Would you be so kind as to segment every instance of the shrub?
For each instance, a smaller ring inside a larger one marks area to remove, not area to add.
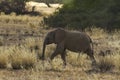
[[[119,9],[120,4],[119,4],[120,2],[117,0],[105,0],[107,1],[101,0],[70,0],[70,2],[65,4],[64,4],[63,8],[59,9],[59,11],[54,13],[54,14],[49,16],[48,18],[44,18],[44,20],[45,24],[46,24],[50,27],[69,27],[75,29],[85,29],[87,27],[95,26],[100,27],[107,30],[111,31],[113,29],[120,29],[120,22],[119,24],[120,19],[119,14],[120,16],[119,12],[120,8]]]
[[[6,14],[10,14],[12,12],[16,12],[18,14],[24,13],[25,11],[25,2],[29,0],[2,0],[0,3],[0,12],[5,12]]]

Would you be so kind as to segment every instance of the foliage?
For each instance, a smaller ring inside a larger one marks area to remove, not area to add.
[[[4,13],[8,14],[12,12],[16,12],[18,14],[24,13],[25,11],[25,2],[30,0],[2,0],[0,3],[0,12],[6,12]]]
[[[67,0],[69,1],[65,3],[63,7],[64,8],[59,9],[59,12],[54,13],[54,15],[48,16],[50,17],[44,19],[45,22],[48,26],[53,27],[68,27],[78,29],[83,29],[87,27],[95,26],[103,28],[108,30],[109,28],[109,30],[116,29],[120,28],[120,22],[119,24],[120,19],[119,14],[120,16],[120,1],[116,0]]]

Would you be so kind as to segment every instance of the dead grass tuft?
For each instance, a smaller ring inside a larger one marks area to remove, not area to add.
[[[117,54],[113,54],[115,55],[113,56],[115,68],[120,71],[120,53],[115,53]]]
[[[5,51],[6,47],[1,47],[0,50],[0,68],[7,68],[7,66],[9,62],[9,56],[8,58],[9,54],[9,53],[6,49]]]
[[[18,69],[25,68],[25,69],[29,68],[33,68],[37,60],[36,55],[34,52],[31,52],[24,47],[20,48],[16,48],[15,50],[12,51],[15,52],[11,54],[11,64],[13,68],[14,69]]]
[[[107,55],[109,56],[101,57],[99,59],[98,64],[98,68],[99,68],[101,72],[109,71],[113,70],[114,66],[114,61],[113,56],[109,55],[111,56]]]
[[[7,68],[8,60],[8,58],[7,54],[3,53],[0,53],[0,68]]]

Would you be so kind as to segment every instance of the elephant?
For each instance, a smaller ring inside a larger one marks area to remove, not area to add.
[[[69,50],[75,52],[80,52],[78,53],[82,52],[86,53],[90,58],[92,60],[92,64],[95,64],[96,62],[95,57],[94,59],[93,44],[91,38],[84,32],[73,31],[69,31],[62,28],[59,28],[55,29],[49,32],[48,33],[46,36],[44,41],[43,44],[42,56],[41,57],[43,61],[45,58],[44,59],[45,55],[45,51],[46,45],[52,44],[52,43],[56,44],[56,48],[54,52],[52,54],[50,58],[51,62],[54,58],[54,57],[58,55],[59,54],[60,54],[63,61],[63,64],[66,65],[66,50]]]

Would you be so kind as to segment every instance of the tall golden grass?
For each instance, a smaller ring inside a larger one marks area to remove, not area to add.
[[[45,54],[45,61],[39,60],[39,58],[42,54],[42,51],[43,41],[46,34],[49,30],[44,29],[43,27],[44,27],[41,23],[42,17],[40,16],[35,16],[21,15],[17,15],[14,13],[9,14],[11,15],[6,15],[2,12],[0,15],[0,26],[1,28],[5,28],[6,29],[0,32],[1,33],[6,34],[18,34],[16,35],[23,34],[27,33],[23,29],[27,28],[29,34],[33,31],[38,33],[36,34],[41,36],[39,37],[35,37],[31,36],[23,38],[21,43],[20,44],[4,45],[5,41],[3,40],[5,40],[4,36],[1,36],[0,39],[0,79],[5,80],[3,79],[9,80],[20,80],[18,79],[27,80],[25,79],[32,80],[40,80],[38,79],[45,80],[52,80],[50,79],[57,80],[104,80],[108,80],[106,79],[113,80],[118,80],[120,79],[119,75],[120,69],[120,35],[120,31],[117,30],[111,33],[108,33],[102,29],[93,27],[90,32],[89,30],[85,30],[88,35],[92,38],[94,47],[95,57],[95,58],[97,62],[96,70],[92,69],[91,62],[90,58],[85,54],[81,52],[79,57],[79,53],[71,52],[72,51],[67,51],[66,60],[67,58],[67,66],[63,68],[63,62],[59,54],[53,61],[49,62],[49,59],[51,55],[55,49],[56,45],[52,44],[47,46]],[[100,51],[101,50],[105,51],[103,50],[107,49],[108,47],[110,51],[111,49],[112,54],[104,56],[102,56],[98,55]],[[14,28],[17,28],[21,30],[19,34],[17,31],[13,31]],[[6,30],[8,27],[12,30],[9,32]],[[15,71],[14,69],[21,69],[19,71]],[[13,69],[12,71],[9,71],[9,69]]]
[[[7,46],[0,47],[0,64],[1,68],[6,68],[8,64],[12,64],[11,65],[14,69],[17,68],[23,68],[34,67],[36,63],[38,56],[36,55],[39,55],[39,57],[42,53],[43,39],[39,38],[35,38],[29,37],[31,38],[27,38],[24,40],[24,44],[19,45]],[[106,55],[105,57],[100,57],[99,55],[95,54],[95,58],[96,58],[98,66],[98,69],[102,71],[107,71],[115,69],[116,70],[120,70],[120,65],[119,61],[120,59],[120,55],[119,50],[120,52],[119,48],[116,52],[114,49],[114,53],[110,55]],[[73,52],[67,51],[67,55],[69,56],[66,56],[67,60],[67,62],[68,64],[73,66],[80,67],[88,69],[92,68],[91,67],[91,61],[87,55],[83,53],[80,53],[80,55],[78,58],[79,53],[75,53]],[[50,58],[50,57],[52,53],[55,49],[55,45],[48,45],[46,49],[46,54],[45,52],[46,57],[47,58],[45,59]],[[53,62],[54,67],[55,69],[59,69],[59,67],[61,65],[63,64],[61,59],[59,55],[58,57],[55,57],[55,60]],[[96,38],[94,34],[93,33],[93,38]],[[100,45],[104,46],[102,45],[106,46],[106,44],[105,45],[104,43]],[[36,46],[38,47],[37,52],[36,50]],[[108,42],[108,43],[110,42],[112,43],[110,39]],[[108,36],[110,35],[106,34],[104,34]],[[55,64],[58,64],[59,66],[58,66]],[[101,34],[102,36],[102,31]],[[115,39],[117,40],[116,37]],[[110,43],[109,45],[111,45]],[[56,66],[57,66],[56,68],[55,66]],[[100,32],[99,33],[100,35]],[[113,47],[113,44],[112,45]]]
[[[32,68],[36,65],[33,65],[36,63],[37,59],[36,58],[36,54],[35,53],[30,51],[24,47],[20,46],[22,47],[15,47],[17,48],[13,49],[13,53],[10,55],[11,59],[11,64],[13,68],[14,69],[18,69],[23,68],[27,69],[28,68]]]
[[[71,80],[69,79],[78,80],[82,79],[85,80],[99,80],[103,79],[116,80],[114,79],[119,80],[119,76],[118,75],[114,74],[115,76],[111,76],[114,75],[111,73],[109,74],[104,72],[116,72],[117,72],[117,74],[120,72],[120,44],[119,40],[120,38],[120,34],[119,36],[120,31],[115,30],[117,31],[110,33],[110,34],[103,30],[103,29],[98,28],[94,28],[90,29],[93,31],[90,31],[86,29],[86,33],[92,38],[94,44],[95,58],[97,62],[97,69],[98,73],[93,71],[92,73],[89,74],[89,70],[91,70],[92,71],[91,61],[87,55],[83,53],[80,53],[80,55],[78,58],[79,53],[71,52],[72,51],[67,51],[66,60],[67,58],[67,64],[66,68],[63,68],[63,63],[59,54],[51,63],[49,63],[49,59],[52,53],[55,49],[56,45],[52,44],[53,45],[48,45],[46,49],[45,56],[46,60],[43,62],[42,60],[38,60],[38,55],[41,56],[42,54],[42,49],[44,38],[48,30],[46,30],[42,27],[39,31],[41,31],[35,34],[40,35],[38,34],[42,35],[39,37],[35,37],[29,36],[31,37],[25,37],[20,44],[6,45],[3,44],[5,39],[1,35],[0,40],[0,45],[1,43],[0,50],[0,65],[1,71],[3,67],[6,70],[10,68],[11,69],[21,69],[21,71],[25,69],[29,69],[28,72],[29,73],[25,72],[26,73],[30,75],[29,76],[27,75],[24,76],[26,80],[26,78],[25,76],[29,77],[30,79],[31,80],[39,80],[40,78],[44,80],[48,79],[49,80],[53,79],[56,80],[64,80],[66,79]],[[27,15],[21,16],[22,15],[17,16],[15,13],[11,13],[11,15],[6,15],[3,13],[1,13],[0,20],[0,26],[8,28],[9,27],[15,27],[13,28],[20,27],[21,31],[25,26],[27,29],[31,29],[35,31],[37,31],[38,30],[33,28],[39,27],[39,22],[41,18],[42,17],[36,16],[38,17],[32,17]],[[105,56],[100,56],[98,51],[103,50],[103,52],[106,48],[110,48],[108,49],[111,50],[112,54],[109,54]],[[17,31],[15,31],[11,33],[18,34]],[[24,29],[22,33],[25,34]],[[3,73],[0,72],[1,73],[0,76],[2,76]],[[10,72],[8,76],[10,75],[11,74]],[[7,31],[3,32],[6,33]],[[103,72],[105,73],[101,73],[103,74],[100,73]],[[37,45],[37,49],[36,47]]]
[[[10,47],[0,48],[0,53],[1,51],[0,56],[0,68],[8,68],[8,67],[8,63],[9,64],[12,66],[10,67],[9,68],[13,67],[11,68],[15,69],[30,68],[33,68],[35,63],[36,63],[37,60],[35,52],[32,52],[28,49],[23,46],[17,47],[19,46],[12,46]]]
[[[22,23],[22,26],[26,27],[31,28],[39,27],[40,25],[40,21],[42,20],[42,16],[36,16],[22,15],[17,15],[14,13],[9,14],[11,15],[5,15],[4,12],[1,12],[0,15],[0,23],[2,23],[1,26],[3,25],[4,27],[6,24],[6,27],[16,25],[14,26],[19,27]]]

